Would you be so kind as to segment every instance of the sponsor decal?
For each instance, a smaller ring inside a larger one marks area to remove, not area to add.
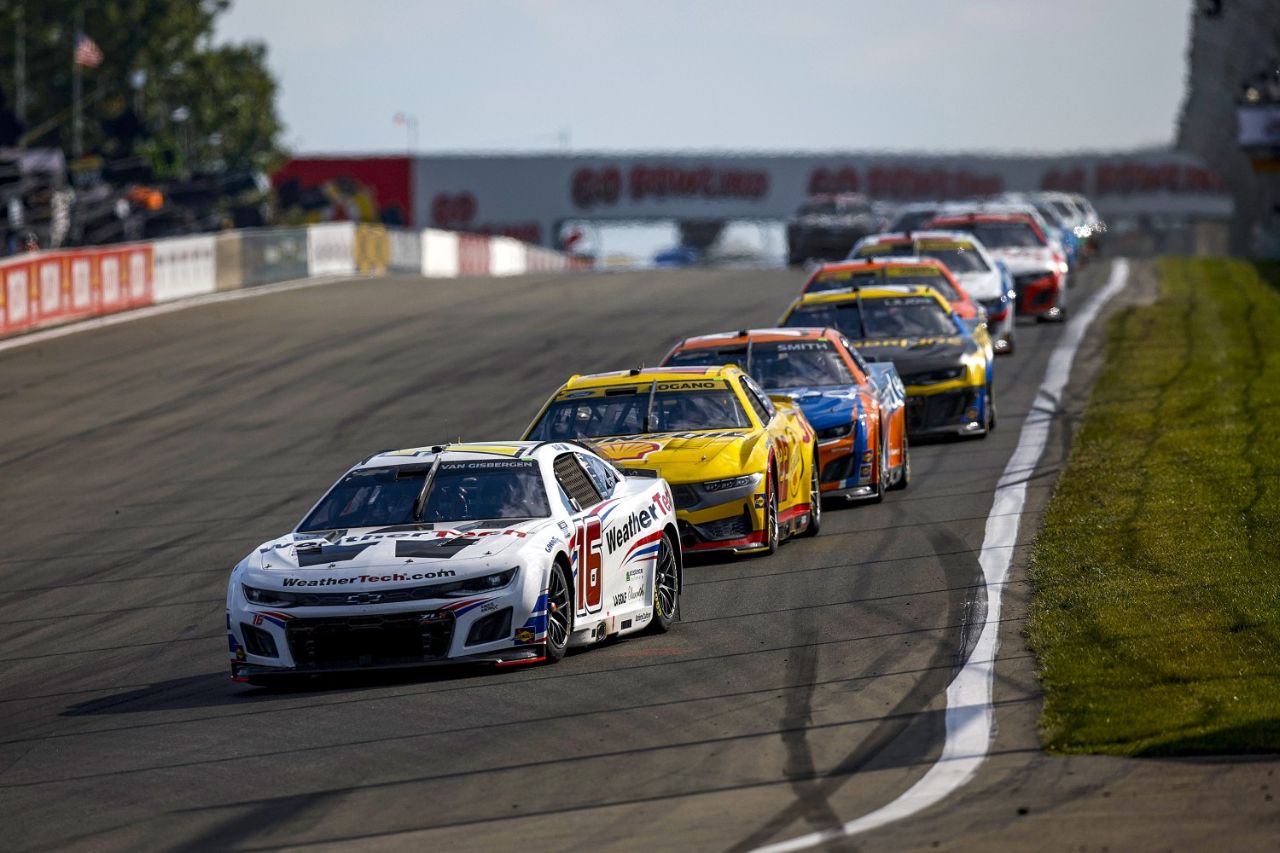
[[[535,635],[533,631],[527,628],[521,628],[516,630],[514,637],[516,643],[533,643]]]
[[[814,340],[791,343],[783,343],[777,344],[776,348],[778,352],[816,351],[826,351],[832,348],[831,343],[826,340]]]
[[[661,382],[657,383],[657,391],[679,391],[702,390],[712,390],[725,388],[725,383],[720,381],[708,380],[681,380],[683,381]]]
[[[311,550],[319,551],[333,546],[357,543],[370,543],[387,539],[397,540],[475,539],[491,536],[512,536],[518,538],[526,538],[527,532],[510,529],[492,529],[463,531],[452,529],[441,530],[395,531],[343,537],[331,543],[318,539],[282,542],[260,548],[258,553],[263,553],[297,547],[300,551]]]
[[[478,610],[482,613],[492,612],[498,608],[498,603],[495,601],[489,601],[480,606]]]
[[[614,595],[612,600],[613,606],[619,606],[625,604],[629,601],[637,600],[643,597],[644,592],[643,588],[629,588],[625,591]]]
[[[605,534],[607,553],[612,554],[655,523],[661,515],[657,497],[666,497],[658,495],[648,507],[637,512],[631,512],[622,522],[611,527]]]
[[[549,553],[553,551],[559,542],[560,540],[554,537],[550,538],[545,547],[545,552]]]
[[[388,583],[446,578],[456,577],[456,571],[444,569],[438,571],[410,573],[404,573],[398,572],[385,575],[360,575],[352,577],[330,577],[314,579],[285,577],[281,582],[284,587],[322,587],[363,583]]]
[[[633,616],[635,623],[643,623],[649,621],[652,615],[652,611],[641,611]]]
[[[941,345],[963,345],[963,339],[958,336],[949,336],[945,337],[897,338],[875,338],[854,340],[850,342],[856,348],[872,347],[899,347],[903,348],[920,346]]]
[[[655,452],[661,449],[661,445],[651,441],[621,441],[617,442],[609,442],[607,448],[610,458],[614,461],[642,461]]]

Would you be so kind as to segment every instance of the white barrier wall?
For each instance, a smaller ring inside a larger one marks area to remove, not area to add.
[[[508,237],[491,237],[489,243],[490,257],[489,255],[490,274],[496,276],[507,276],[524,274],[527,270],[525,251],[525,244]]]
[[[154,302],[163,302],[213,292],[216,286],[215,237],[211,236],[160,239],[153,242],[153,268]]]
[[[430,277],[457,277],[459,273],[458,233],[427,229],[421,232],[421,274]]]
[[[355,272],[354,254],[355,224],[348,222],[314,224],[307,227],[307,233],[308,275],[349,275]]]
[[[389,246],[389,268],[393,270],[419,273],[423,272],[423,240],[419,232],[392,228],[388,228]]]

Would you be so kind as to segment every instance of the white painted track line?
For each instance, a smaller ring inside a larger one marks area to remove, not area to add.
[[[1003,593],[1025,501],[1028,478],[1040,461],[1081,339],[1102,308],[1128,283],[1129,263],[1120,258],[1113,264],[1107,284],[1073,317],[1051,355],[1034,404],[1025,421],[1016,446],[998,482],[988,518],[979,563],[983,573],[987,604],[985,621],[968,660],[946,690],[945,743],[938,761],[908,790],[884,807],[837,827],[758,848],[759,853],[777,853],[807,849],[875,829],[918,813],[937,803],[970,781],[986,757],[992,740],[994,667],[998,648]]]

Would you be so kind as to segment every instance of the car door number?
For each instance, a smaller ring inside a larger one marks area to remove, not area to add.
[[[575,520],[577,549],[577,585],[579,606],[587,612],[595,612],[602,608],[602,554],[601,521],[596,517]]]

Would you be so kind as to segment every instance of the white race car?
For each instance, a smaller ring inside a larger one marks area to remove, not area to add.
[[[476,661],[501,665],[559,661],[568,648],[645,630],[667,632],[678,612],[683,557],[669,484],[654,477],[626,476],[585,446],[571,442],[505,442],[490,444],[460,444],[378,453],[347,471],[290,534],[260,545],[232,570],[227,593],[227,621],[232,679],[257,684],[285,675]]]

